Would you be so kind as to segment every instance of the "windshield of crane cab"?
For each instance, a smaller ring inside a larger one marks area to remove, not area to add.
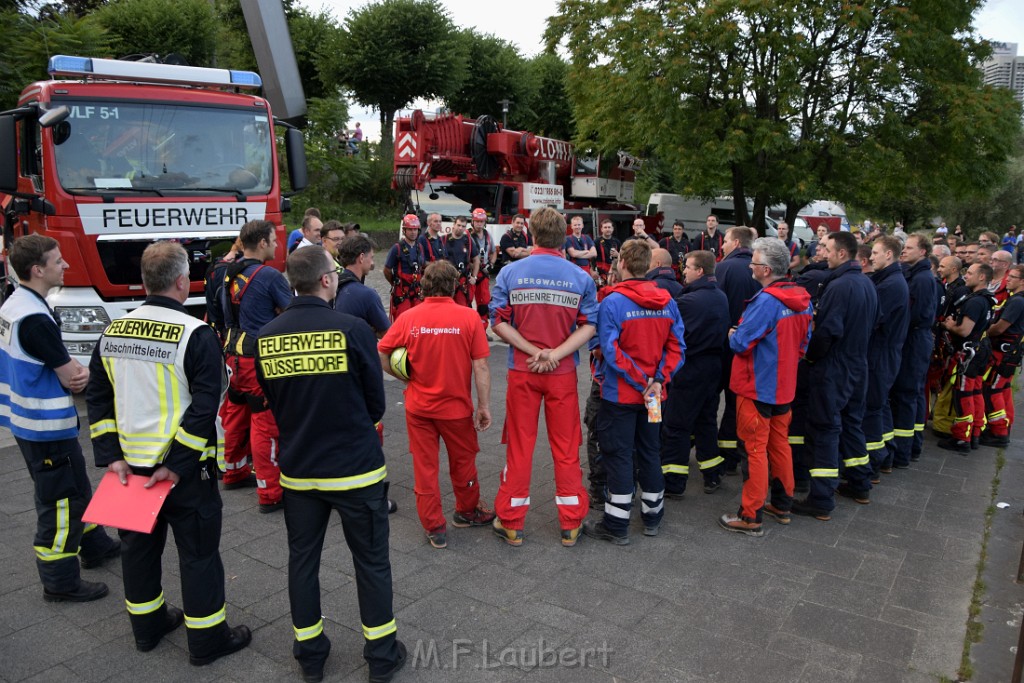
[[[161,194],[187,194],[220,191],[248,194],[266,194],[272,186],[272,129],[266,111],[127,102],[74,100],[66,102],[70,110],[68,119],[54,128],[54,137],[57,172],[61,185],[68,191],[77,193],[151,191]]]

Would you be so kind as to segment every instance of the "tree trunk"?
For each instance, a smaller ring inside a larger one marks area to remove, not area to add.
[[[736,226],[746,226],[750,225],[745,196],[742,169],[736,164],[732,164],[732,188],[734,207]]]
[[[754,198],[752,221],[752,227],[754,227],[759,235],[765,235],[766,222],[765,221],[766,211],[768,207],[768,198],[766,193],[757,193]]]
[[[394,133],[394,125],[395,111],[386,111],[383,109],[380,110],[381,138],[379,158],[390,163],[393,157]]]

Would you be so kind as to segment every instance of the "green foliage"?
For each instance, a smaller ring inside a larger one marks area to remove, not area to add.
[[[311,206],[317,206],[326,218],[363,221],[368,218],[389,216],[397,211],[397,195],[389,188],[392,170],[390,157],[384,159],[378,158],[376,145],[364,142],[364,149],[358,156],[347,156],[344,148],[334,136],[348,121],[348,104],[339,95],[329,98],[314,98],[309,101],[308,125],[305,131],[307,164],[310,186],[293,200],[293,214],[300,216],[305,209]]]
[[[572,140],[577,133],[567,86],[568,64],[556,54],[541,54],[527,61],[528,82],[533,85],[530,95],[523,108],[513,108],[516,122],[524,129],[544,136],[565,140]]]
[[[859,3],[814,3],[803,0],[686,0],[669,4],[658,0],[563,0],[559,15],[550,19],[547,37],[551,49],[565,41],[571,56],[569,84],[580,138],[594,141],[605,152],[621,146],[645,156],[654,153],[675,173],[679,193],[705,197],[732,193],[741,219],[747,213],[741,199],[753,196],[757,218],[768,203],[785,202],[792,212],[815,197],[827,196],[877,208],[896,195],[909,204],[898,209],[904,213],[920,213],[939,196],[959,196],[990,185],[997,179],[1020,123],[1018,110],[1004,94],[983,90],[975,64],[984,48],[971,32],[971,17],[982,1],[869,0]],[[980,163],[988,164],[982,173],[965,172]]]
[[[210,66],[213,61],[218,31],[217,18],[208,0],[114,0],[101,8],[93,15],[110,33],[112,47],[116,55],[153,54],[164,56],[170,53],[177,53],[183,56],[189,64],[197,66]]]
[[[382,155],[390,157],[392,145],[394,113],[419,98],[442,99],[450,95],[463,80],[466,70],[466,55],[460,40],[460,34],[447,14],[436,0],[381,0],[357,11],[345,20],[345,29],[332,44],[325,45],[322,73],[325,81],[343,84],[359,104],[375,108],[380,114],[382,133]]]
[[[492,35],[483,35],[471,30],[464,30],[459,40],[468,57],[466,75],[458,87],[445,98],[445,104],[451,111],[473,118],[488,114],[498,121],[502,121],[502,105],[498,102],[503,99],[510,100],[509,126],[514,128],[522,124],[520,113],[531,99],[534,90],[527,64],[514,45]]]
[[[108,37],[102,26],[91,15],[81,18],[63,14],[47,19],[38,19],[25,15],[10,12],[0,14],[0,30],[11,39],[0,46],[0,106],[6,108],[14,106],[22,89],[32,81],[48,79],[47,66],[50,57],[57,54],[64,54],[99,57],[111,56]]]

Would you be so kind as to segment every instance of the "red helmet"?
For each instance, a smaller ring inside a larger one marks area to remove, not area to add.
[[[477,208],[472,211],[472,220],[482,220],[486,221],[487,217],[486,211],[482,208]]]
[[[407,214],[402,221],[402,229],[414,229],[419,230],[421,226],[419,218],[414,214]]]

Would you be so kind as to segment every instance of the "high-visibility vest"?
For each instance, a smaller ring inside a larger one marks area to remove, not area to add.
[[[73,438],[78,436],[78,417],[70,391],[62,385],[55,371],[25,352],[19,341],[19,330],[22,322],[28,315],[43,314],[52,318],[52,312],[41,297],[24,287],[19,287],[0,308],[0,426],[8,427],[15,436],[30,441],[52,441]]]
[[[153,468],[162,463],[173,442],[177,441],[200,454],[200,461],[217,457],[223,446],[223,430],[218,416],[216,423],[216,437],[190,434],[181,425],[181,421],[192,400],[184,365],[188,342],[194,332],[205,325],[202,321],[179,311],[160,306],[145,305],[110,324],[100,339],[99,350],[104,369],[114,390],[115,419],[101,420],[91,425],[92,439],[107,433],[116,433],[126,462],[131,466]],[[226,377],[221,376],[221,396],[226,390]]]

